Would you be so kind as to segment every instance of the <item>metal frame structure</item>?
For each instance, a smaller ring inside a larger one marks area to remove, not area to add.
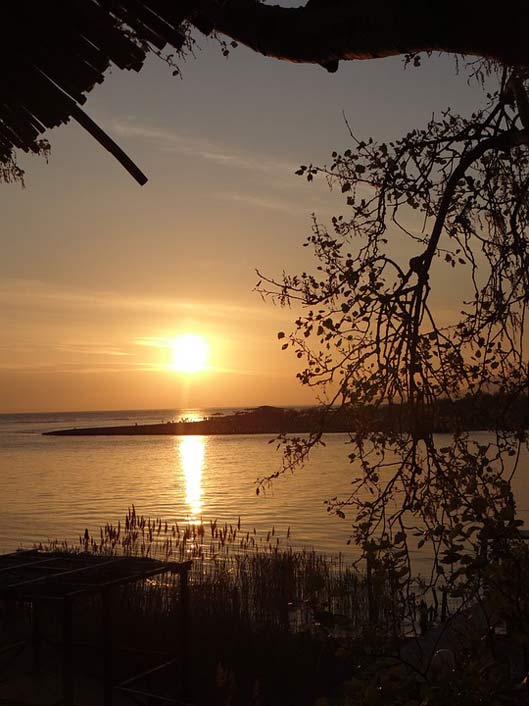
[[[111,706],[113,690],[120,687],[115,681],[113,675],[113,652],[112,603],[115,590],[122,586],[169,573],[179,575],[180,581],[181,618],[179,628],[181,655],[182,693],[187,696],[189,625],[189,607],[188,572],[192,562],[165,562],[143,557],[117,556],[101,556],[85,553],[66,553],[31,550],[0,555],[0,599],[8,603],[22,603],[31,605],[32,615],[32,635],[33,667],[36,672],[41,671],[41,607],[44,602],[54,602],[61,612],[62,636],[62,704],[70,706],[74,705],[73,632],[73,607],[77,598],[91,594],[100,595],[102,603],[102,636],[101,647],[103,660],[104,706]],[[126,681],[131,682],[142,675],[138,675]],[[20,648],[18,642],[13,648]]]

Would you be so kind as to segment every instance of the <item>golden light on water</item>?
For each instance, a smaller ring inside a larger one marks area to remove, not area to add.
[[[204,463],[206,439],[201,436],[180,436],[178,442],[178,447],[184,479],[186,495],[185,499],[192,520],[198,520],[202,511],[202,478]]]
[[[189,374],[203,371],[207,369],[209,354],[209,346],[205,339],[201,336],[194,334],[184,334],[173,340],[170,345],[170,369],[175,371]]]

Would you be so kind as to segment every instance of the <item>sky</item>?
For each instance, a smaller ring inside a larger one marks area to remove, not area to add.
[[[264,301],[254,290],[257,268],[273,277],[311,267],[310,252],[301,245],[310,232],[312,212],[324,223],[334,214],[347,213],[341,194],[331,193],[323,180],[309,184],[294,173],[300,164],[329,162],[332,150],[346,150],[350,142],[344,115],[357,136],[391,140],[418,126],[448,105],[469,113],[482,102],[482,90],[457,71],[451,57],[428,58],[420,69],[405,69],[400,58],[342,64],[335,75],[317,66],[295,65],[264,58],[240,46],[225,59],[216,43],[199,36],[196,54],[181,65],[182,77],[173,77],[167,65],[152,56],[139,74],[114,69],[90,95],[84,109],[112,136],[150,179],[141,188],[102,147],[73,122],[48,133],[52,149],[48,164],[41,158],[23,156],[19,161],[26,171],[26,186],[0,184],[1,239],[0,288],[0,413],[48,411],[312,404],[316,400],[312,391],[302,387],[295,377],[300,362],[288,351],[282,353],[277,331],[291,329],[297,314]],[[210,348],[207,371],[190,374],[173,369],[171,342],[186,332],[203,337]]]

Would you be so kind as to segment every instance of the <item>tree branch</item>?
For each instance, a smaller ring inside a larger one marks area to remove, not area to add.
[[[482,141],[462,157],[456,168],[449,178],[442,198],[428,245],[424,253],[421,257],[421,270],[423,274],[427,274],[437,248],[457,185],[471,165],[479,159],[489,150],[506,150],[521,145],[529,144],[529,136],[524,131],[512,130],[494,136]]]
[[[500,10],[493,12],[477,9],[474,0],[446,0],[442,3],[426,3],[422,0],[322,0],[310,0],[306,7],[288,8],[260,4],[257,0],[231,0],[221,3],[216,0],[203,0],[199,13],[190,17],[191,22],[204,31],[216,30],[264,55],[291,62],[320,64],[334,71],[339,60],[370,59],[426,51],[447,52],[479,56],[512,65],[529,66],[529,45],[525,31],[529,23],[529,4],[524,0],[505,0]]]

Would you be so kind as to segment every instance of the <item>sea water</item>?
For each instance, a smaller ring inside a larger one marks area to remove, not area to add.
[[[184,418],[197,419],[235,410],[150,410],[142,411],[0,415],[0,551],[8,551],[53,539],[76,541],[85,529],[98,537],[100,526],[108,522],[116,524],[134,503],[137,513],[178,523],[217,520],[222,523],[236,524],[240,516],[243,530],[266,534],[274,527],[275,535],[285,539],[290,528],[290,543],[329,553],[343,553],[346,559],[358,557],[358,549],[347,543],[350,533],[350,523],[326,511],[325,499],[348,496],[351,490],[351,480],[358,476],[358,468],[349,462],[348,455],[352,449],[345,434],[326,435],[324,447],[316,449],[306,466],[279,478],[263,493],[256,494],[256,480],[281,468],[281,456],[271,435],[195,436],[94,436],[80,437],[42,436],[43,431],[75,427],[156,423]],[[529,457],[524,451],[514,483],[518,515],[529,526]],[[489,437],[486,432],[476,432],[476,437],[485,443]]]

